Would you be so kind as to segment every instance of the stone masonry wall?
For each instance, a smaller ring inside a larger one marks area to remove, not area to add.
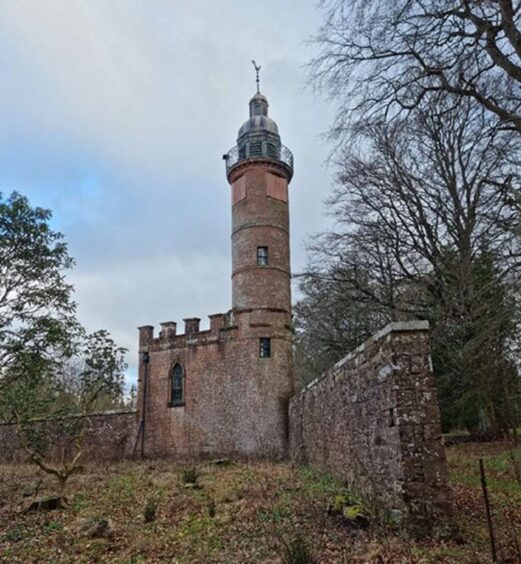
[[[432,373],[427,322],[405,322],[390,324],[291,399],[289,414],[290,438],[290,454],[294,461],[328,472],[362,495],[368,502],[385,511],[388,517],[408,527],[431,527],[437,522],[436,517],[448,513],[447,470],[436,391]]]
[[[264,162],[240,165],[230,179],[233,187],[238,181],[244,185],[244,197],[232,206],[232,305],[235,310],[274,308],[287,311],[291,311],[289,222],[289,211],[288,200],[269,196],[270,185],[274,180],[281,183],[283,192],[287,194],[288,184],[287,179],[277,175],[281,173],[280,167],[274,163]],[[268,265],[260,267],[257,263],[257,249],[260,246],[268,248],[269,258]]]
[[[91,427],[84,440],[84,454],[81,463],[104,460],[119,460],[131,456],[137,433],[137,418],[135,412],[107,412],[89,416]],[[0,464],[26,462],[28,457],[24,450],[18,444],[15,424],[0,424]],[[58,447],[51,456],[59,456]]]
[[[138,404],[139,420],[144,416],[144,452],[147,457],[195,458],[211,456],[268,456],[279,458],[287,456],[287,416],[289,399],[293,393],[292,378],[292,351],[290,317],[288,312],[262,310],[244,311],[237,313],[211,315],[210,330],[199,331],[199,319],[185,319],[185,334],[177,334],[176,324],[172,322],[163,323],[159,336],[155,337],[151,326],[140,328],[140,363],[138,385]],[[184,401],[182,405],[171,405],[170,398],[172,369],[178,362],[184,369]],[[271,338],[271,358],[259,358],[259,340],[262,336]],[[142,360],[145,353],[150,355],[147,372]]]

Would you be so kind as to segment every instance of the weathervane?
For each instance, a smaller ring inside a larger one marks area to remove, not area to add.
[[[260,86],[259,72],[261,68],[261,66],[256,64],[257,63],[253,60],[252,59],[252,63],[255,69],[256,73],[256,77],[257,93],[260,93]]]

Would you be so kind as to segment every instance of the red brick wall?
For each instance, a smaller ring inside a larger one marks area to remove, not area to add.
[[[273,192],[274,177],[276,177],[277,195],[280,191],[287,193],[288,182],[276,165],[265,162],[255,162],[238,168],[231,182],[243,186],[245,197],[235,203],[232,208],[232,302],[234,310],[268,307],[291,311],[290,279],[289,212],[287,198],[284,200],[270,196],[269,191]],[[257,250],[259,246],[268,247],[269,266],[257,266]]]
[[[141,347],[141,352],[148,351],[150,356],[147,379],[147,398],[145,424],[145,454],[152,456],[196,457],[203,455],[262,455],[285,456],[287,447],[287,405],[292,392],[292,353],[288,314],[263,310],[239,313],[223,327],[198,333],[189,338],[184,334],[169,338],[156,338]],[[179,362],[185,371],[185,405],[176,407],[169,406],[171,368]],[[266,336],[272,339],[272,358],[259,358],[259,338]],[[142,414],[144,367],[141,363],[138,404]]]

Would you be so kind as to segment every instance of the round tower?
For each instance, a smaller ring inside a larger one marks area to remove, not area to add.
[[[288,186],[293,174],[293,155],[281,142],[277,125],[268,115],[268,100],[258,91],[249,102],[249,118],[239,129],[236,146],[225,156],[227,177],[232,189],[232,305],[235,312],[254,309],[269,309],[291,314]]]
[[[293,361],[291,309],[288,185],[293,175],[293,156],[281,143],[277,125],[268,115],[268,100],[260,92],[257,84],[257,91],[249,103],[249,118],[239,129],[236,146],[225,155],[226,171],[232,194],[232,295],[233,317],[236,328],[233,357],[229,370],[240,399],[234,403],[235,427],[241,430],[236,442],[239,452],[282,457],[287,453],[288,421],[288,402],[293,393]]]

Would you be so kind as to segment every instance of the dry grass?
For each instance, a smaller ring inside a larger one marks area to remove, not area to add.
[[[32,498],[22,496],[33,489],[42,475],[31,466],[0,466],[0,562],[161,562],[281,562],[288,557],[287,547],[303,541],[317,562],[489,562],[487,534],[479,483],[477,460],[480,455],[485,455],[502,557],[511,556],[515,552],[512,527],[521,528],[521,487],[512,480],[507,457],[500,442],[492,445],[463,445],[448,449],[456,519],[460,527],[463,544],[454,539],[445,540],[435,539],[413,542],[402,539],[399,534],[373,526],[367,531],[355,533],[340,517],[328,515],[327,506],[342,489],[340,484],[326,477],[285,464],[243,462],[227,466],[199,465],[198,488],[185,486],[182,467],[167,461],[133,462],[87,467],[83,473],[73,477],[67,487],[69,507],[65,510],[37,514],[20,511]],[[89,518],[109,517],[114,532],[108,537],[90,539],[81,534],[80,524]],[[45,476],[39,494],[55,493],[55,482]],[[144,517],[150,507],[154,507],[154,519]]]

